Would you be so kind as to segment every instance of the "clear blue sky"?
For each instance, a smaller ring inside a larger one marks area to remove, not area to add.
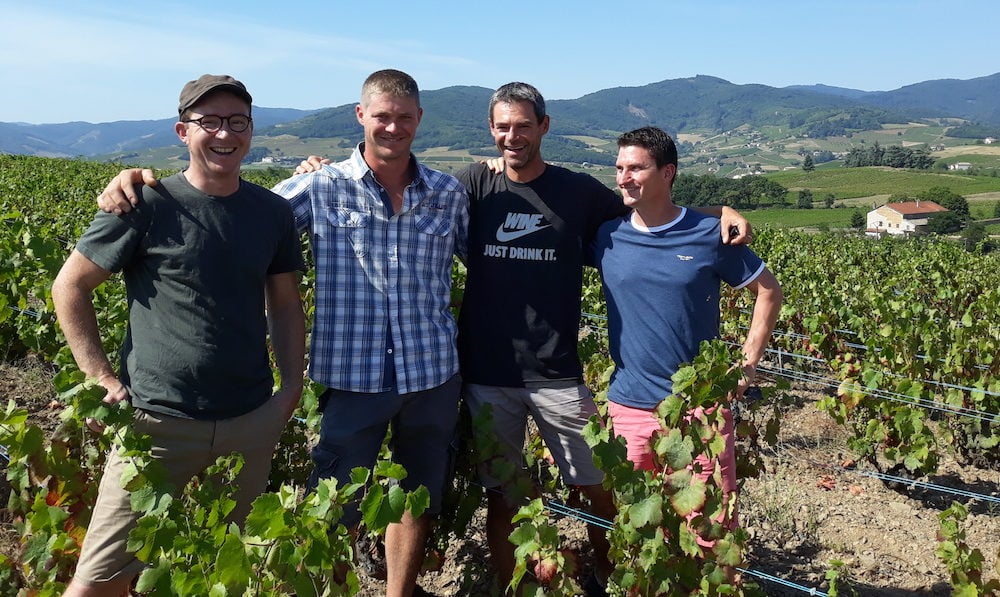
[[[494,87],[514,79],[534,83],[548,99],[574,98],[609,87],[640,85],[701,74],[716,76],[738,84],[759,83],[777,87],[816,83],[867,90],[889,90],[930,79],[968,79],[1000,72],[1000,0],[842,0],[838,2],[711,0],[651,0],[552,2],[541,0],[511,3],[471,0],[398,3],[370,1],[216,1],[0,0],[0,121],[36,123],[152,119],[176,116],[176,97],[184,82],[206,72],[232,74],[246,83],[259,107],[321,108],[356,102],[361,82],[373,70],[392,67],[407,71],[427,90],[456,85]]]

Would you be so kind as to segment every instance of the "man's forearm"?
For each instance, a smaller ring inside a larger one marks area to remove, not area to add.
[[[276,313],[270,317],[271,341],[281,381],[282,388],[289,388],[302,387],[303,383],[305,344],[304,319],[301,309],[298,309],[298,317],[295,316],[294,309],[282,309],[293,313]]]
[[[301,399],[303,387],[305,340],[304,317],[300,302],[295,300],[295,305],[273,305],[268,308],[269,327],[271,343],[279,373],[281,384],[275,397],[286,420],[291,418]]]
[[[783,299],[782,291],[777,281],[769,271],[765,270],[749,289],[756,294],[750,328],[743,346],[744,364],[756,367],[763,355],[777,321]]]
[[[268,289],[268,324],[271,343],[283,388],[301,388],[303,381],[303,374],[305,358],[305,319],[300,298],[298,293],[297,274],[281,274],[283,278],[270,282]]]
[[[53,286],[53,298],[59,323],[76,362],[81,371],[88,376],[99,379],[108,376],[117,376],[102,344],[95,311],[90,293],[66,283],[58,283]]]

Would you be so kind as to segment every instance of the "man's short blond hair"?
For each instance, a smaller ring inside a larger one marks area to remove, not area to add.
[[[362,87],[361,100],[362,106],[367,106],[372,96],[382,94],[397,98],[404,97],[410,97],[416,100],[419,107],[419,91],[416,81],[409,75],[401,71],[393,69],[386,69],[372,73],[365,81]]]

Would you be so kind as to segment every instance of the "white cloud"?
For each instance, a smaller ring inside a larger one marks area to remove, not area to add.
[[[138,5],[132,11],[66,2],[61,10],[39,5],[6,9],[5,35],[0,36],[0,81],[4,82],[5,96],[0,121],[58,122],[65,120],[114,120],[171,116],[177,92],[184,82],[204,72],[229,73],[244,80],[260,105],[307,108],[335,105],[354,101],[364,77],[375,69],[389,67],[435,72],[447,69],[449,78],[460,72],[477,70],[472,60],[429,50],[421,41],[406,39],[370,41],[304,31],[278,23],[261,23],[209,5]],[[310,16],[298,14],[295,20],[301,22]]]

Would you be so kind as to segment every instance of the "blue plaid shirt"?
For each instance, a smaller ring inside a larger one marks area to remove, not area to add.
[[[415,180],[405,189],[401,213],[393,214],[372,171],[363,159],[363,144],[358,146],[347,160],[281,182],[272,190],[290,200],[298,228],[309,233],[316,268],[315,309],[311,340],[309,374],[315,382],[340,390],[370,393],[382,391],[392,381],[384,379],[387,358],[392,358],[397,392],[404,394],[440,386],[458,371],[456,325],[449,308],[451,293],[451,268],[453,255],[465,256],[469,220],[467,190],[453,177],[418,164]],[[387,331],[393,343],[386,347]]]

